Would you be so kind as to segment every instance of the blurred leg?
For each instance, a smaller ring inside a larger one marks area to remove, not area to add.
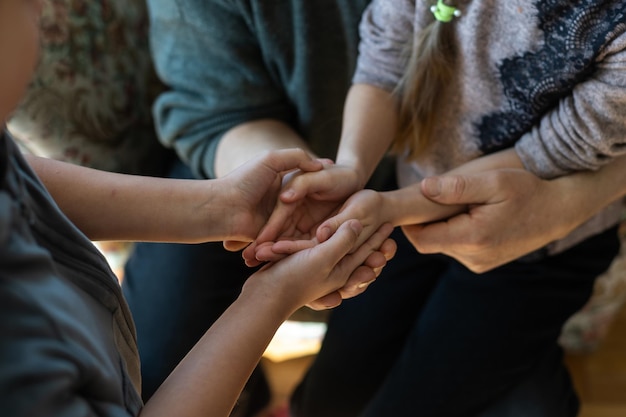
[[[398,251],[393,260],[389,262],[376,282],[364,293],[352,299],[347,300],[331,314],[326,335],[321,348],[308,372],[292,396],[290,407],[293,417],[342,417],[357,416],[376,393],[401,351],[415,320],[438,278],[447,266],[447,258],[421,256],[406,239],[400,229],[396,229],[392,236],[398,244]]]
[[[401,416],[475,416],[504,397],[535,371],[537,364],[546,359],[547,370],[563,369],[560,355],[549,355],[555,351],[562,324],[575,312],[581,308],[590,296],[595,278],[607,269],[619,248],[616,231],[612,230],[587,240],[562,254],[531,263],[514,262],[482,275],[475,275],[456,262],[441,276],[390,373],[363,415],[369,417],[386,415]],[[560,396],[552,399],[557,404],[535,404],[548,411],[531,415],[558,417],[574,417],[576,412]],[[575,394],[567,387],[565,398]],[[517,406],[513,405],[508,410],[515,410]]]
[[[560,255],[531,263],[516,262],[478,276],[452,260],[438,256],[425,256],[402,248],[381,277],[366,293],[346,303],[333,312],[321,351],[306,376],[293,395],[291,406],[293,417],[408,416],[454,417],[479,416],[528,378],[530,382],[538,364],[546,358],[548,369],[563,370],[559,356],[552,355],[562,326],[567,318],[585,304],[590,294],[595,278],[606,269],[617,252],[619,243],[613,230],[588,240]],[[566,379],[554,377],[553,392],[563,392],[554,405],[537,403],[550,417],[574,416],[569,398],[575,395]],[[550,413],[555,409],[560,410],[561,414]]]
[[[555,346],[533,369],[531,373],[525,377],[523,381],[496,402],[483,411],[479,413],[477,417],[544,417],[577,416],[580,406],[578,398],[574,390],[569,373],[563,362],[563,353],[561,347]]]

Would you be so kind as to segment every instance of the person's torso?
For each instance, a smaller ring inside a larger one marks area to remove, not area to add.
[[[68,411],[87,407],[103,415],[137,415],[141,407],[139,364],[133,323],[115,277],[101,254],[82,233],[75,228],[60,211],[9,139],[4,136],[1,140],[0,219],[2,225],[0,235],[0,292],[3,335],[0,380],[3,408],[10,407],[18,415],[45,415],[55,409]]]

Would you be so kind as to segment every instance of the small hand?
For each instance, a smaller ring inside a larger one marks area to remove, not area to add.
[[[252,285],[266,285],[274,295],[271,296],[291,305],[294,310],[303,305],[308,305],[316,309],[337,307],[343,299],[354,296],[364,291],[377,276],[387,259],[391,259],[395,253],[395,242],[387,238],[393,229],[388,225],[382,228],[354,253],[348,254],[363,229],[358,221],[351,220],[344,223],[335,234],[325,242],[308,249],[301,251],[278,262],[268,264],[248,279],[244,285],[244,291]]]
[[[361,246],[366,239],[389,220],[382,217],[384,211],[382,207],[384,203],[381,193],[371,190],[361,190],[350,197],[335,215],[321,223],[314,233],[314,237],[289,240],[280,240],[276,242],[267,242],[257,245],[255,257],[260,262],[276,261],[288,255],[313,246],[319,242],[323,242],[336,232],[340,225],[351,219],[358,219],[364,228],[354,248]]]
[[[393,228],[390,224],[385,224],[364,243],[357,251],[347,256],[359,259],[364,255],[357,253],[360,251],[372,251],[365,261],[352,272],[347,281],[340,289],[306,304],[308,307],[314,310],[320,310],[339,305],[342,299],[348,299],[360,294],[366,290],[377,278],[388,261],[392,259],[395,255],[397,248],[396,242],[390,238],[385,239],[379,247],[376,246],[380,240],[381,236],[389,236]]]
[[[275,242],[281,240],[311,240],[319,224],[337,211],[344,201],[357,187],[355,174],[353,170],[339,166],[326,164],[323,170],[315,172],[296,175],[285,185],[275,209],[267,223],[257,237],[256,241],[243,251],[243,255],[247,265],[256,266],[265,260],[257,258],[257,247],[267,247],[267,242]]]

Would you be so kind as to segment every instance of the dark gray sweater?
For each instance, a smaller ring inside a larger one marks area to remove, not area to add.
[[[3,416],[24,417],[76,416],[126,417],[139,415],[141,407],[139,362],[134,325],[117,280],[101,253],[63,214],[22,157],[15,144],[0,132],[0,412]]]
[[[369,0],[178,0],[148,0],[151,23],[151,43],[157,72],[170,89],[158,98],[154,109],[160,141],[173,148],[201,179],[213,177],[214,153],[219,140],[228,129],[246,121],[268,118],[284,121],[300,133],[318,155],[334,158],[338,145],[344,100],[355,68],[358,40],[358,23]]]

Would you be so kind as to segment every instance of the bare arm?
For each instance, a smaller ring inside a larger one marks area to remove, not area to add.
[[[377,192],[370,190],[361,190],[350,197],[340,209],[337,214],[320,224],[316,236],[319,241],[323,241],[335,231],[344,222],[350,219],[358,219],[364,227],[364,232],[357,245],[362,244],[364,238],[379,228],[381,224],[389,223],[395,226],[405,226],[426,223],[448,218],[467,211],[467,204],[456,204],[444,205],[430,200],[423,195],[420,182],[400,189],[386,192]],[[503,168],[521,168],[521,163],[514,149],[509,149],[471,161],[445,174],[445,176],[480,172]],[[294,247],[288,242],[284,241],[273,244],[271,252],[264,249],[264,253],[256,254],[264,259],[271,259],[272,251],[290,253]],[[322,175],[325,170],[305,175],[310,177]],[[327,182],[339,182],[339,177]]]
[[[264,119],[244,123],[233,128],[224,134],[218,146],[215,159],[215,172],[218,178],[222,177],[240,166],[249,160],[255,158],[260,153],[273,150],[292,148],[298,148],[303,149],[312,154],[306,143],[292,128],[278,120]]]
[[[363,188],[378,164],[390,146],[396,130],[397,120],[397,109],[391,93],[380,88],[365,84],[354,84],[349,91],[345,106],[341,139],[335,164],[355,169],[357,175],[358,189]]]
[[[314,161],[302,150],[292,149],[266,154],[258,157],[227,177],[217,180],[180,180],[116,174],[73,165],[49,159],[28,156],[29,162],[38,174],[59,206],[74,223],[93,240],[122,240],[187,242],[218,241],[226,239],[252,240],[273,209],[281,183],[283,172],[297,168],[308,170],[322,168],[318,161]]]
[[[350,221],[326,242],[309,249],[301,251],[277,263],[265,267],[246,282],[239,297],[210,329],[184,359],[146,405],[142,413],[143,417],[170,416],[190,417],[197,416],[228,416],[240,392],[274,333],[283,321],[298,308],[308,302],[344,287],[368,256],[373,252],[370,248],[379,247],[391,231],[391,227],[384,230],[353,254],[346,256],[360,233],[361,227],[358,222]]]
[[[288,203],[303,199],[306,195],[314,195],[317,200],[341,202],[363,187],[389,147],[395,134],[397,119],[396,105],[391,93],[381,88],[365,84],[355,84],[349,91],[345,106],[343,131],[335,165],[329,169],[297,178],[289,184],[281,196],[282,200]],[[384,206],[388,211],[382,215],[382,222],[390,222],[397,226],[441,219],[457,213],[462,210],[464,206],[453,209],[436,204],[422,196],[418,184],[396,191],[384,193]],[[522,163],[513,149],[500,152],[471,161],[449,172],[449,174],[478,172],[490,169],[503,168],[522,168]],[[295,191],[286,198],[286,191]]]

